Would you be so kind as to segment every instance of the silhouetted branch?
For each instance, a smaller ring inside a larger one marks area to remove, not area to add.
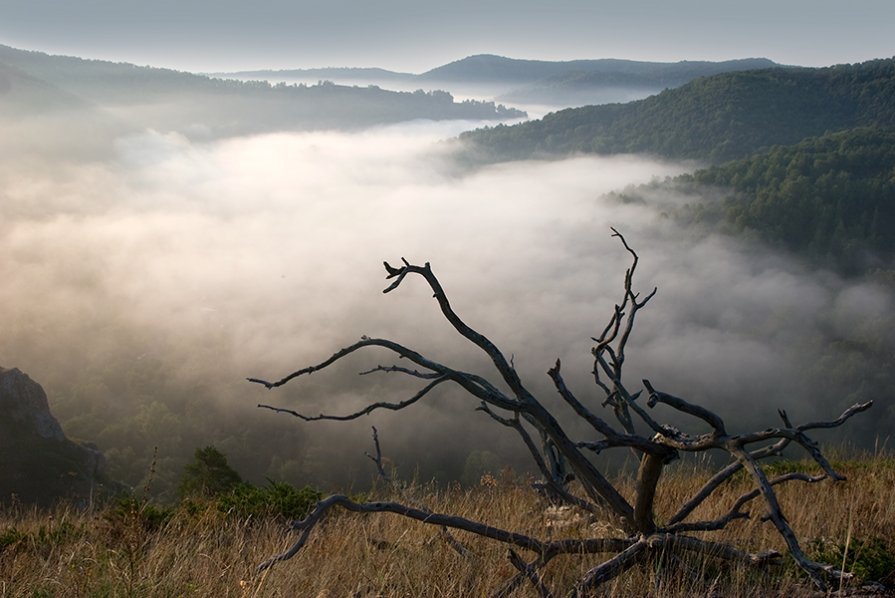
[[[760,489],[754,489],[740,496],[726,514],[714,520],[689,523],[674,523],[665,527],[663,531],[671,533],[682,532],[707,531],[713,531],[722,529],[733,520],[737,519],[750,518],[749,512],[740,511],[744,505],[761,495]],[[801,472],[793,472],[774,478],[768,482],[771,487],[789,481],[800,481],[808,483],[816,483],[828,478],[824,475],[810,476]]]
[[[635,565],[637,561],[648,546],[646,540],[640,540],[618,553],[615,557],[588,571],[582,579],[576,584],[573,594],[575,596],[583,596],[592,589],[612,579]]]
[[[845,579],[850,575],[806,557],[778,502],[774,487],[792,480],[813,483],[826,479],[843,480],[807,433],[811,430],[834,428],[871,407],[872,402],[854,404],[836,419],[794,426],[785,411],[778,411],[783,426],[740,435],[730,435],[721,416],[709,409],[669,393],[656,390],[648,378],[641,381],[648,396],[645,409],[639,400],[642,391],[631,392],[625,384],[623,370],[637,314],[656,296],[657,288],[643,297],[632,288],[639,257],[617,230],[612,230],[632,259],[623,281],[623,294],[592,347],[594,383],[603,396],[593,404],[611,409],[618,425],[612,425],[569,387],[562,375],[560,360],[547,372],[564,404],[591,430],[585,439],[573,438],[548,408],[521,382],[512,357],[508,360],[500,348],[457,316],[429,263],[419,267],[402,258],[401,267],[384,264],[389,285],[383,292],[396,291],[410,274],[422,277],[432,292],[442,314],[456,332],[489,357],[495,369],[489,377],[454,369],[393,341],[364,337],[317,364],[299,369],[278,380],[248,379],[271,389],[326,368],[362,349],[377,346],[412,365],[379,365],[361,374],[380,372],[401,374],[429,382],[413,396],[401,402],[373,402],[347,415],[305,415],[295,410],[262,404],[258,407],[295,416],[305,421],[356,419],[377,410],[401,411],[419,401],[444,382],[452,382],[480,402],[479,409],[496,422],[516,431],[545,480],[539,487],[552,496],[590,512],[604,514],[616,520],[626,538],[588,538],[547,541],[458,516],[443,514],[396,502],[359,503],[339,494],[320,501],[308,517],[292,526],[301,535],[287,551],[259,565],[263,570],[298,553],[329,509],[336,506],[358,513],[388,512],[444,529],[460,530],[509,545],[509,559],[517,572],[493,596],[505,598],[528,580],[542,597],[552,595],[541,577],[548,563],[559,554],[614,554],[580,578],[571,592],[581,597],[639,563],[655,562],[655,556],[669,550],[672,558],[663,563],[679,563],[685,551],[757,566],[779,558],[777,551],[747,553],[728,544],[691,537],[687,533],[716,531],[750,515],[745,506],[762,497],[770,520],[786,543],[789,553],[819,588],[824,589],[830,579]],[[664,527],[657,526],[653,506],[665,467],[683,452],[700,452],[712,449],[727,452],[734,460],[717,471],[671,517]],[[634,453],[639,464],[631,503],[588,457],[588,450],[596,453],[621,447]],[[746,469],[755,487],[741,494],[723,514],[711,520],[685,521],[690,515],[738,472]],[[801,445],[824,472],[820,475],[794,472],[769,479],[758,462],[779,454],[790,444]],[[654,408],[661,403],[709,432],[689,432],[655,420]],[[373,428],[376,456],[367,454],[386,481],[377,431]],[[573,475],[587,499],[574,495],[567,486]],[[448,543],[461,554],[469,553],[447,530]],[[533,552],[534,559],[525,560],[515,549]],[[540,447],[529,431],[540,433]],[[771,443],[750,451],[754,443]],[[637,433],[645,424],[649,434]]]
[[[542,598],[552,598],[552,594],[544,584],[538,572],[538,568],[539,558],[531,563],[526,563],[512,548],[508,550],[508,557],[511,563],[519,572],[519,574],[528,579]]]
[[[381,448],[378,435],[378,431],[375,426],[371,426],[372,430],[375,450],[375,456],[367,452],[363,453],[375,464],[379,476],[386,482],[389,483],[393,482],[391,478],[384,469]]]
[[[593,513],[597,512],[597,507],[587,501],[576,496],[567,490],[564,480],[557,480],[546,463],[537,446],[522,424],[517,413],[514,418],[503,418],[494,413],[486,404],[482,404],[478,409],[486,413],[494,420],[517,431],[531,455],[534,462],[544,477],[546,482],[533,484],[533,487],[553,500],[576,506],[586,511]]]
[[[714,429],[716,437],[726,436],[726,432],[724,423],[718,415],[700,406],[688,402],[672,395],[662,392],[656,391],[647,379],[643,379],[643,384],[649,394],[648,406],[652,408],[658,403],[662,403],[671,407],[679,411],[696,417],[706,422]]]
[[[683,520],[697,507],[703,502],[722,484],[743,468],[742,462],[734,461],[719,471],[706,482],[704,486],[669,519],[669,524],[675,524]],[[758,460],[772,456],[779,456],[785,447],[790,443],[790,439],[782,439],[775,444],[750,453],[753,459]]]
[[[424,379],[430,379],[437,378],[442,375],[434,371],[427,373],[398,366],[384,366],[380,365],[368,370],[360,372],[359,375],[367,375],[378,372],[393,373],[403,373],[413,377]]]
[[[344,415],[336,415],[320,414],[316,416],[308,416],[289,409],[280,408],[260,403],[257,407],[271,410],[277,412],[290,414],[304,421],[317,421],[324,420],[349,421],[361,417],[379,409],[383,409],[395,411],[401,410],[414,404],[424,397],[433,389],[441,383],[448,381],[446,377],[439,377],[431,382],[409,399],[398,403],[378,402],[369,405],[360,410]]]
[[[395,281],[382,292],[387,293],[398,288],[407,274],[412,273],[422,276],[431,288],[444,316],[457,332],[469,340],[487,354],[491,359],[503,379],[517,396],[521,398],[530,396],[523,386],[515,370],[502,353],[489,339],[470,327],[454,312],[440,283],[434,275],[428,262],[423,267],[411,265],[403,258],[404,267],[397,269],[384,262],[388,274],[387,278],[397,277]]]
[[[291,523],[291,529],[302,532],[299,539],[286,551],[267,560],[259,566],[259,570],[263,570],[278,562],[292,558],[305,546],[312,532],[331,508],[338,506],[352,512],[365,513],[379,513],[386,512],[400,515],[427,524],[465,531],[553,558],[559,554],[580,553],[595,553],[613,551],[622,546],[628,546],[631,541],[620,539],[590,539],[586,540],[570,539],[545,542],[520,533],[509,531],[462,517],[437,513],[424,509],[407,506],[400,503],[382,501],[359,503],[344,495],[333,495],[318,502],[314,509],[305,519]]]

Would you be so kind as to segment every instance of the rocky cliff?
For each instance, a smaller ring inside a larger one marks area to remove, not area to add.
[[[50,410],[46,394],[41,386],[20,370],[0,368],[0,504],[20,503],[49,506],[60,501],[67,501],[80,506],[86,506],[109,487],[104,478],[104,457],[94,445],[69,440]]]

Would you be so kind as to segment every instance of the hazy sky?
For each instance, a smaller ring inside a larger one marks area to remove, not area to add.
[[[0,0],[0,43],[28,49],[200,71],[327,66],[375,66],[418,73],[471,54],[490,53],[522,58],[561,59],[614,57],[649,60],[718,59],[764,56],[783,63],[819,66],[895,55],[895,3],[890,0],[754,0],[750,2],[719,0],[627,0],[623,1],[589,0],[458,0],[436,3],[414,0],[330,0],[326,3],[291,0],[156,0],[152,2],[129,0]]]

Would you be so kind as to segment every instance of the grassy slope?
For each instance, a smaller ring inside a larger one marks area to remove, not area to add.
[[[0,515],[0,587],[4,596],[187,596],[470,596],[486,596],[514,573],[502,545],[457,533],[458,538],[479,557],[466,560],[448,547],[436,529],[391,515],[363,516],[340,514],[319,530],[299,556],[260,575],[253,571],[258,563],[288,546],[293,538],[283,535],[282,522],[242,520],[212,510],[189,513],[184,510],[159,528],[138,512],[109,512],[96,516],[57,511],[53,517],[13,512]],[[888,498],[895,479],[893,460],[879,456],[841,466],[850,479],[847,483],[814,487],[791,485],[781,492],[781,504],[802,540],[823,537],[839,543],[875,538],[895,539],[895,505]],[[637,569],[611,582],[606,595],[671,597],[703,595],[711,591],[726,597],[766,595],[810,595],[803,577],[789,565],[763,573],[693,560],[691,575]],[[523,484],[502,478],[469,491],[419,491],[415,500],[437,511],[452,512],[545,538],[606,535],[607,526],[579,521],[560,528],[548,526],[543,503]],[[773,527],[757,518],[734,524],[720,536],[752,550],[783,547]],[[668,514],[705,478],[705,473],[680,466],[664,480],[656,512]],[[556,559],[547,569],[546,583],[561,596],[572,580],[597,563],[599,557]],[[709,517],[722,513],[748,486],[742,475],[694,516]],[[516,596],[535,596],[527,585]]]

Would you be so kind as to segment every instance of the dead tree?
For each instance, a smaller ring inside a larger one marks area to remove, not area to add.
[[[757,566],[777,560],[781,555],[776,550],[750,554],[731,545],[697,538],[691,534],[722,529],[734,521],[751,517],[747,506],[758,497],[764,501],[764,517],[775,526],[795,562],[821,590],[832,581],[849,577],[848,573],[810,559],[803,551],[778,502],[774,487],[787,482],[844,481],[807,433],[813,430],[837,427],[856,414],[869,408],[873,402],[852,405],[834,420],[793,425],[784,410],[777,411],[783,425],[748,434],[730,434],[723,419],[713,411],[658,389],[648,380],[642,380],[643,389],[630,389],[623,377],[626,352],[637,314],[656,296],[656,288],[643,297],[632,288],[639,257],[619,232],[612,230],[633,260],[624,277],[623,294],[593,346],[593,379],[610,418],[600,415],[593,400],[583,401],[565,384],[559,361],[547,372],[564,404],[589,426],[592,439],[573,439],[554,414],[522,382],[511,360],[483,334],[466,324],[452,309],[448,297],[428,263],[420,267],[404,260],[400,268],[384,263],[390,285],[383,292],[395,291],[410,275],[420,276],[431,289],[445,319],[460,334],[491,359],[497,377],[508,393],[488,378],[444,365],[392,340],[363,337],[320,363],[297,370],[277,381],[248,379],[271,389],[325,368],[368,346],[386,349],[406,365],[380,365],[369,372],[392,373],[420,380],[422,387],[412,396],[400,402],[375,402],[351,414],[309,416],[296,411],[264,404],[258,406],[305,420],[353,420],[378,409],[403,410],[418,402],[444,383],[456,385],[480,402],[478,409],[518,434],[545,480],[541,490],[554,498],[614,520],[627,537],[543,540],[464,518],[391,502],[358,503],[340,494],[322,500],[308,517],[291,525],[301,535],[291,548],[259,565],[263,570],[298,553],[329,509],[336,506],[359,513],[391,512],[427,524],[466,531],[509,545],[511,562],[518,572],[493,594],[505,597],[521,584],[531,582],[542,596],[551,595],[542,578],[543,569],[554,558],[562,554],[613,553],[612,557],[586,573],[571,590],[570,596],[581,596],[661,551],[679,553],[691,552]],[[714,449],[727,452],[731,458],[661,526],[654,517],[653,504],[664,467],[684,453],[698,453]],[[639,460],[634,496],[625,497],[593,462],[591,455],[620,447],[635,453]],[[755,488],[736,499],[724,515],[712,520],[690,520],[693,511],[741,469],[747,471]],[[817,476],[799,472],[768,478],[760,461],[780,454],[789,444],[801,446],[823,471]],[[652,409],[660,403],[698,422],[708,432],[687,432],[654,419]],[[568,483],[574,476],[582,495],[574,493]],[[533,555],[527,561],[516,552],[519,548]]]

